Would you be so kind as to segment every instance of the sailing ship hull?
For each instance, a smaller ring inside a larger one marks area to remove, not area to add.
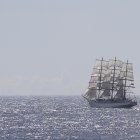
[[[88,100],[89,103],[91,107],[100,108],[130,108],[138,104],[137,103],[136,101],[128,100],[117,101],[107,100]]]

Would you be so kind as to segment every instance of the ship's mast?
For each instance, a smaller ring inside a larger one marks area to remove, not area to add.
[[[126,92],[127,80],[127,70],[128,72],[127,68],[128,64],[128,60],[127,59],[126,68],[126,72],[125,70],[126,73],[125,78],[124,91],[123,99],[126,99]]]
[[[116,58],[115,56],[115,60],[113,72],[113,76],[112,87],[111,92],[112,90],[111,98],[113,101],[113,96],[114,88],[115,76],[116,64]]]
[[[102,76],[102,68],[103,70],[102,66],[103,58],[102,56],[101,63],[100,73],[99,80],[99,91],[98,98],[100,98],[101,88]]]

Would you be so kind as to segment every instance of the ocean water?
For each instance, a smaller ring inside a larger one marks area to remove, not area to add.
[[[76,96],[68,97],[64,96],[54,97],[41,97],[37,96],[35,97],[0,97],[0,140],[140,140],[140,106],[138,105],[131,109],[113,109],[93,108],[89,107],[88,103],[80,96]]]

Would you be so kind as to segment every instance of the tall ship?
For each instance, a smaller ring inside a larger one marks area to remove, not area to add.
[[[115,59],[104,60],[103,58],[101,59],[96,59],[96,62],[92,72],[88,87],[84,95],[83,96],[89,103],[91,107],[104,108],[130,108],[138,104],[137,103],[137,102],[132,89],[134,88],[134,83],[133,68],[133,64],[128,62],[124,62],[120,60],[117,60],[115,56]]]

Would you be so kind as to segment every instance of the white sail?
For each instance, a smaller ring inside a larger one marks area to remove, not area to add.
[[[110,94],[110,90],[106,89],[105,89],[100,97],[103,98],[108,97],[112,94]]]
[[[117,92],[114,98],[117,99],[123,99],[124,95],[123,97],[123,86],[121,86]]]
[[[105,97],[109,97],[110,95],[110,93],[111,85],[109,81],[105,81],[107,82],[103,82],[102,85],[102,89],[104,89],[104,90],[101,95],[100,97],[102,98]]]
[[[133,72],[131,72],[127,71],[129,72],[124,72],[124,77],[129,78],[127,79],[133,80],[134,79],[133,74]]]
[[[120,77],[120,70],[118,70],[118,69],[114,71],[115,70],[109,69],[107,73],[104,77],[104,82],[109,81],[113,82],[114,81],[115,82],[116,80],[117,82]]]
[[[97,96],[96,91],[97,93],[96,89],[88,89],[85,94],[85,96],[84,94],[85,98],[89,98],[90,99],[98,97]]]
[[[89,87],[89,89],[96,88],[97,87],[97,83],[94,82],[90,82],[89,85],[88,89]]]
[[[120,75],[120,78],[125,79],[126,78],[128,80],[133,80],[134,79],[133,72],[128,71],[126,72],[127,71],[122,71]]]
[[[106,70],[108,63],[107,61],[103,60],[98,60],[97,58],[95,66],[93,69],[93,73],[92,71],[91,77],[89,83],[89,87],[87,88],[92,89],[93,88],[100,89],[103,81],[104,80],[104,76],[105,76],[107,70]]]
[[[99,76],[91,76],[90,83],[95,82],[96,84],[98,80],[99,82]]]
[[[123,92],[124,94],[123,87],[124,85],[123,80],[119,80],[116,86],[117,93],[116,94],[114,97],[116,99],[122,99],[123,97]]]
[[[107,82],[103,82],[102,85],[102,89],[111,89],[111,85],[109,81],[105,81]]]
[[[132,73],[133,69],[133,64],[131,63],[124,63],[122,67],[122,71],[126,71],[127,68],[127,71],[131,71]]]
[[[100,67],[107,68],[108,66],[108,61],[104,60],[102,60],[96,59],[95,68],[102,68]]]
[[[121,68],[123,64],[123,62],[119,60],[111,60],[110,58],[109,63],[109,67],[115,67],[113,66],[118,67],[120,67]]]
[[[107,71],[106,69],[93,68],[93,72],[92,72],[91,76],[100,76],[101,74],[102,77],[105,76],[105,75]]]

